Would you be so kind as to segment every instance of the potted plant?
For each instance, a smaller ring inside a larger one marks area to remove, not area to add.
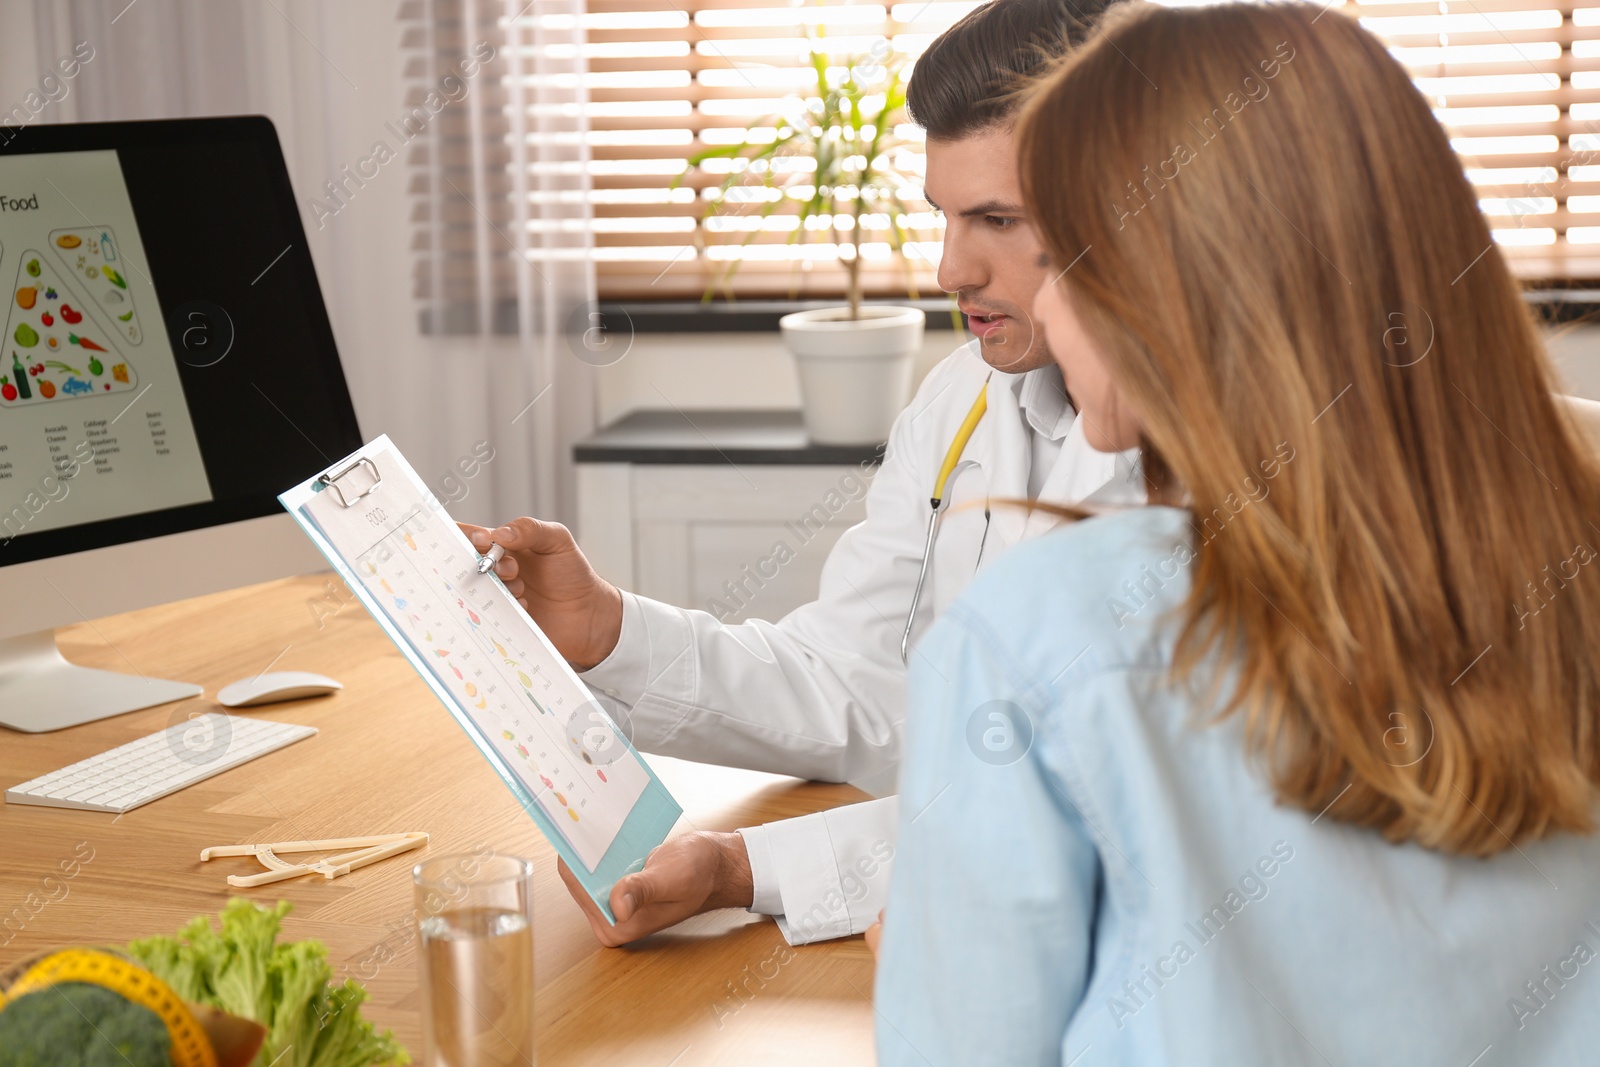
[[[817,76],[815,95],[794,98],[789,113],[767,120],[775,133],[769,138],[710,148],[690,158],[695,168],[712,159],[744,160],[719,186],[702,219],[756,210],[763,219],[781,211],[798,217],[789,241],[801,243],[821,234],[843,235],[841,255],[847,278],[847,305],[786,314],[779,323],[784,340],[796,360],[805,426],[811,441],[832,444],[878,443],[886,439],[894,418],[910,399],[914,356],[921,346],[925,315],[919,308],[863,304],[862,249],[868,224],[885,219],[891,251],[911,270],[905,257],[907,208],[899,189],[921,180],[896,164],[906,144],[894,134],[895,123],[904,121],[905,87],[902,62],[893,59],[886,39],[867,58],[831,69],[820,41],[812,41],[811,64]],[[733,259],[720,280],[723,289],[739,263]]]

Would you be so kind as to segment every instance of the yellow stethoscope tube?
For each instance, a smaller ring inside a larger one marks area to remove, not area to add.
[[[974,431],[986,413],[988,376],[950,443],[938,472],[930,499],[931,509],[922,559],[900,646],[903,663],[908,661],[909,644],[931,559],[948,481],[957,466]]]

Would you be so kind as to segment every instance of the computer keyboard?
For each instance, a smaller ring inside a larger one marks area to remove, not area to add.
[[[315,727],[208,712],[6,790],[7,802],[115,813],[123,813],[317,733]]]

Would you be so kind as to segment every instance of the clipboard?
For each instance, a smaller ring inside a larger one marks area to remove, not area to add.
[[[642,868],[650,850],[662,843],[682,812],[678,804],[580,679],[494,573],[477,574],[478,553],[387,435],[379,438],[278,498],[436,695],[572,871],[606,919],[614,924],[608,892],[620,877]]]

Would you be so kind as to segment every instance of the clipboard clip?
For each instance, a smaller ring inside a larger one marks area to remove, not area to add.
[[[316,484],[321,488],[334,490],[342,507],[348,508],[363,498],[377,490],[382,483],[382,477],[376,466],[370,458],[362,456],[338,470],[325,473],[316,478]],[[372,482],[368,487],[352,497],[348,497],[340,481],[355,470],[363,468],[371,475]]]
[[[320,872],[326,879],[333,879],[356,869],[400,853],[425,845],[428,841],[427,833],[407,833],[318,840],[307,840],[232,846],[214,846],[201,850],[201,861],[228,856],[252,856],[269,869],[259,874],[246,876],[232,875],[227,878],[228,885],[241,888],[253,887]],[[323,851],[343,848],[356,849],[309,863],[290,863],[278,857],[277,853]]]

